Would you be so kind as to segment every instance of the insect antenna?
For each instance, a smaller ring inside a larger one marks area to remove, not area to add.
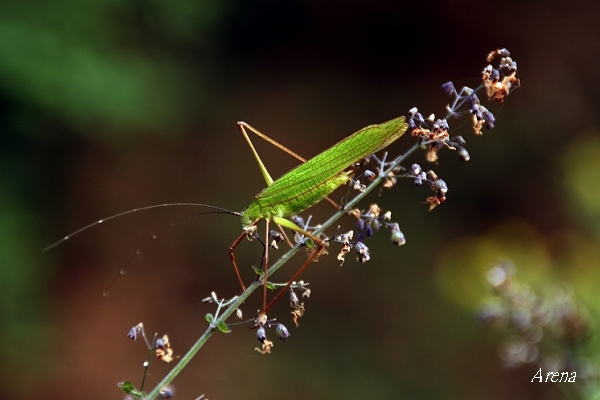
[[[212,211],[206,211],[187,215],[172,222],[165,226],[164,226],[153,233],[148,240],[136,249],[134,253],[128,259],[123,266],[113,278],[108,283],[103,290],[103,297],[109,297],[111,292],[112,288],[119,278],[127,273],[129,267],[137,257],[142,255],[145,249],[155,240],[159,238],[160,234],[177,225],[185,221],[202,215],[211,214],[227,214],[237,216],[241,213],[234,212],[217,207],[202,205],[203,207],[214,208],[216,209]],[[84,228],[88,228],[93,226],[96,224],[92,224]],[[154,206],[150,206],[152,209]],[[185,205],[190,205],[186,203]]]
[[[216,211],[194,214],[188,217],[210,213],[219,213],[237,216],[241,216],[241,213],[210,205],[198,203],[166,203],[164,204],[160,204],[142,207],[119,213],[106,218],[104,218],[85,226],[65,236],[59,240],[42,249],[43,253],[59,245],[77,235],[95,226],[116,218],[141,211],[165,207],[190,206],[209,208]],[[186,218],[181,219],[185,220]]]

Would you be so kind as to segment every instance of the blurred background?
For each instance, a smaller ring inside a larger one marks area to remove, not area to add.
[[[405,181],[371,200],[392,211],[408,241],[402,248],[392,246],[386,232],[369,241],[373,259],[363,266],[349,257],[342,268],[332,255],[311,266],[303,277],[314,290],[299,328],[294,328],[284,301],[270,315],[288,324],[292,337],[267,356],[257,354],[255,332],[241,326],[228,335],[216,334],[174,382],[178,398],[192,399],[204,394],[210,399],[275,398],[562,399],[575,389],[530,382],[538,368],[536,362],[508,369],[500,354],[509,329],[485,330],[476,319],[482,303],[491,296],[484,274],[498,260],[511,260],[516,267],[516,278],[541,295],[565,284],[589,314],[589,325],[600,317],[600,183],[600,133],[597,129],[600,86],[596,60],[600,51],[599,4],[593,1],[468,1],[405,2],[372,0],[351,2],[198,0],[164,1],[103,0],[38,2],[6,0],[0,4],[0,328],[0,381],[5,399],[121,399],[116,383],[127,380],[140,384],[146,352],[142,342],[126,339],[128,329],[142,321],[148,333],[169,334],[176,355],[183,355],[207,326],[204,315],[215,308],[200,301],[212,291],[226,298],[240,291],[226,249],[240,232],[239,218],[211,215],[186,220],[150,239],[155,231],[199,209],[177,208],[140,212],[96,227],[43,254],[40,249],[88,223],[132,208],[168,202],[201,202],[241,211],[265,184],[235,122],[243,120],[308,158],[362,127],[403,115],[414,105],[425,115],[443,115],[447,100],[439,85],[452,79],[457,87],[477,85],[488,51],[506,46],[518,64],[522,86],[502,105],[486,104],[497,117],[496,128],[473,137],[467,120],[450,121],[452,133],[464,135],[472,161],[462,164],[455,152],[441,150],[439,165],[426,165],[423,152],[409,159],[433,170],[449,184],[448,201],[431,212],[422,204],[430,192]],[[255,143],[274,178],[298,162],[266,144]],[[261,255],[259,244],[243,242],[237,255],[249,282]],[[600,350],[597,335],[592,335],[576,349],[593,364]],[[172,367],[153,360],[147,390]],[[389,149],[395,155],[410,147],[415,139],[405,136]],[[284,281],[305,258],[298,256],[277,275]],[[327,204],[310,209],[315,221],[323,220],[332,210]],[[260,305],[257,295],[242,309],[249,318]],[[111,285],[112,279],[124,266],[129,272]],[[346,219],[343,228],[353,229],[353,221]]]

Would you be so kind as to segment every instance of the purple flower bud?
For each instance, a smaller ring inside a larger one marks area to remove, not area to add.
[[[369,248],[362,242],[357,242],[355,248],[358,254],[358,258],[361,263],[364,263],[370,260],[370,255]]]
[[[469,108],[474,111],[477,109],[480,103],[480,102],[477,95],[474,93],[470,95],[468,99],[469,103]]]
[[[379,228],[380,228],[380,224],[379,220],[375,219],[371,221],[370,225],[372,228],[373,232],[378,232]]]
[[[129,332],[128,331],[127,337],[135,341],[137,338],[137,327],[132,327]]]
[[[490,77],[491,80],[494,81],[498,81],[500,78],[500,74],[499,70],[495,69],[494,68]]]
[[[459,157],[462,161],[466,162],[470,160],[470,156],[468,152],[465,148],[460,148],[459,153]]]
[[[293,222],[297,225],[301,227],[304,227],[305,225],[303,218],[297,215],[293,217]]]
[[[365,177],[371,181],[372,181],[376,178],[376,174],[373,172],[369,170],[366,170],[364,173]]]
[[[511,61],[509,69],[510,67],[511,72],[513,72],[517,70],[517,62],[515,61]]]
[[[163,349],[164,349],[165,345],[163,339],[161,338],[157,338],[155,342],[155,344],[156,348]]]
[[[453,82],[449,81],[450,82],[447,82],[442,85],[442,89],[445,94],[449,96],[453,95],[456,91]]]
[[[173,387],[169,385],[160,389],[159,394],[160,398],[163,399],[170,399],[174,397],[175,393],[175,391]]]
[[[510,53],[506,48],[502,48],[497,51],[497,54],[501,56],[502,57],[510,57]]]
[[[265,330],[263,326],[259,326],[256,333],[258,341],[262,343],[266,340],[266,334]]]
[[[447,184],[446,184],[444,180],[441,179],[435,180],[432,186],[440,194],[445,194],[448,190]]]
[[[425,173],[421,173],[415,177],[415,186],[421,186],[426,178],[426,177]]]
[[[282,340],[284,343],[288,337],[289,339],[290,334],[286,327],[282,324],[278,324],[276,327],[276,336],[281,340]]]
[[[373,234],[373,229],[371,225],[369,224],[370,225],[366,225],[366,227],[365,231],[366,237],[371,237]]]
[[[416,164],[416,163],[411,166],[410,173],[411,175],[416,176],[420,174],[422,170],[422,169],[419,164]]]
[[[409,116],[413,117],[418,111],[417,107],[415,107],[411,108],[408,112]]]
[[[293,290],[290,290],[290,303],[292,307],[298,306],[299,300],[296,294]]]
[[[364,229],[364,220],[360,219],[357,221],[357,225],[356,229],[358,232],[362,232]]]
[[[394,223],[392,227],[392,231],[391,240],[394,245],[399,246],[403,245],[407,242],[404,235],[401,231],[398,224]]]
[[[442,119],[444,120],[441,120],[440,127],[445,130],[448,130],[449,129],[449,125],[446,119]]]
[[[493,114],[491,112],[487,111],[485,118],[487,125],[487,129],[492,129],[495,127],[494,122],[495,122],[495,118]]]

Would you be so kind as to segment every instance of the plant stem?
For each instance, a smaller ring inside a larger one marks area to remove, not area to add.
[[[256,281],[249,285],[246,289],[235,302],[231,303],[227,309],[215,320],[177,364],[148,395],[146,399],[151,400],[155,399],[159,394],[160,389],[171,383],[175,378],[191,360],[217,329],[218,322],[225,320],[234,313],[237,308],[256,290],[262,286],[261,282]],[[316,236],[332,225],[340,218],[345,215],[347,210],[350,209],[361,200],[384,180],[388,175],[392,171],[409,156],[421,147],[419,142],[411,147],[408,151],[399,157],[385,170],[380,172],[379,176],[367,187],[365,191],[359,194],[347,203],[344,210],[340,210],[335,213],[324,223],[312,233]],[[300,250],[301,246],[300,242],[278,259],[274,264],[269,267],[268,276],[270,276],[285,264],[294,254]]]

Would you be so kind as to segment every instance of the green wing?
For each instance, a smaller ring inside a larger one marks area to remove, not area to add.
[[[405,117],[399,117],[380,124],[370,125],[356,132],[304,163],[286,173],[261,192],[255,197],[254,202],[262,209],[274,207],[279,208],[290,208],[284,210],[284,215],[292,215],[307,209],[321,200],[347,180],[348,175],[347,168],[355,162],[386,147],[403,135],[407,128]]]

